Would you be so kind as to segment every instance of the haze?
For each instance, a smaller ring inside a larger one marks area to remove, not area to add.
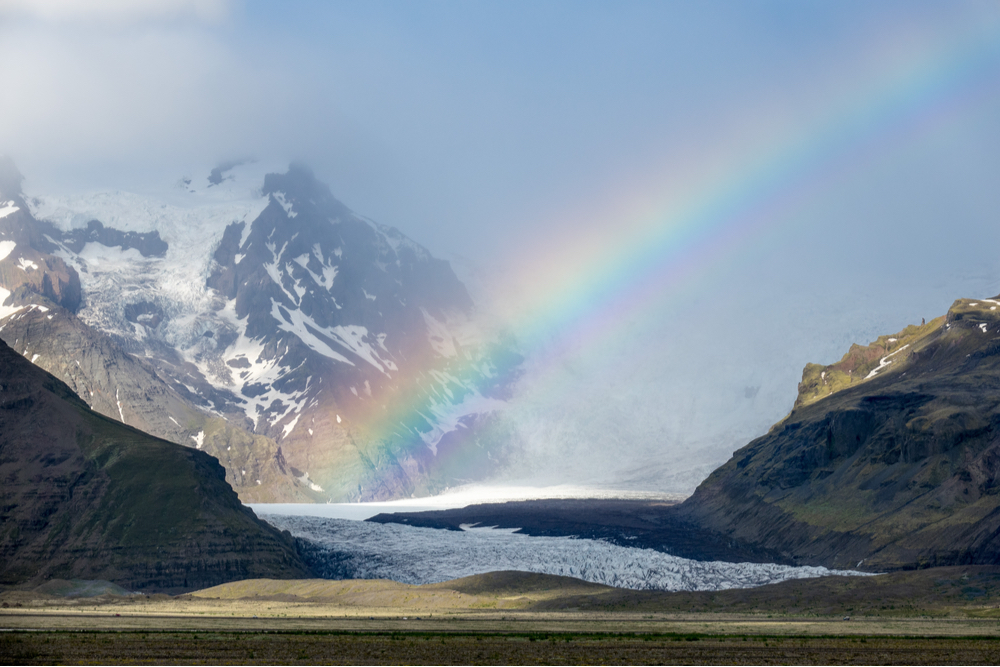
[[[66,192],[99,188],[157,190],[230,159],[303,160],[356,212],[399,229],[453,264],[488,316],[514,332],[530,357],[512,413],[522,435],[523,455],[503,481],[683,492],[790,409],[804,363],[835,361],[849,346],[944,313],[954,298],[1000,293],[1000,122],[1000,5],[994,2],[301,2],[293,3],[149,1],[76,3],[0,1],[0,151],[15,158],[30,192]]]

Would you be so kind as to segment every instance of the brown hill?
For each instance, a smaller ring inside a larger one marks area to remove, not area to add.
[[[840,362],[829,366],[807,365],[794,411],[766,435],[748,444],[711,475],[677,511],[681,519],[717,533],[732,544],[767,551],[788,562],[880,570],[940,565],[993,564],[1000,560],[1000,372],[1000,297],[989,300],[957,300],[944,318],[879,339],[867,347],[854,346]]]
[[[35,366],[0,341],[0,511],[0,583],[8,585],[36,585],[48,579],[103,579],[133,590],[179,592],[249,577],[301,577],[309,575],[290,538],[264,523],[240,503],[217,460],[205,453],[161,440],[93,412],[64,383]]]

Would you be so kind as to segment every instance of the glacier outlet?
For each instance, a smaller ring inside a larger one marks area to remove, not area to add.
[[[310,516],[295,516],[261,513],[260,518],[307,542],[306,559],[326,579],[387,579],[409,584],[435,583],[492,571],[515,570],[573,577],[606,585],[637,590],[704,591],[754,587],[788,580],[834,575],[871,576],[863,572],[812,567],[797,567],[774,564],[706,562],[681,558],[650,549],[624,547],[597,540],[523,535],[510,529],[465,526],[462,532],[445,530]]]

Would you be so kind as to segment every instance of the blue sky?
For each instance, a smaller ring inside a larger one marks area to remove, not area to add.
[[[997,3],[843,2],[195,2],[167,0],[132,3],[98,0],[89,14],[61,0],[41,0],[25,11],[14,1],[0,16],[0,82],[7,93],[0,142],[32,180],[53,187],[130,185],[130,181],[164,180],[195,165],[239,156],[307,160],[345,202],[366,215],[404,229],[437,251],[481,257],[518,243],[519,233],[576,207],[599,206],[621,182],[671,160],[681,163],[699,146],[716,151],[754,134],[756,118],[774,112],[801,123],[837,99],[850,84],[913,42],[946,39],[999,12]]]

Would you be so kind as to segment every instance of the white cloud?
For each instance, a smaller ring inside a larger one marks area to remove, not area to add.
[[[86,20],[128,23],[142,21],[189,19],[207,22],[217,22],[228,16],[232,4],[230,0],[17,0],[0,0],[0,16],[24,17],[56,22]]]

